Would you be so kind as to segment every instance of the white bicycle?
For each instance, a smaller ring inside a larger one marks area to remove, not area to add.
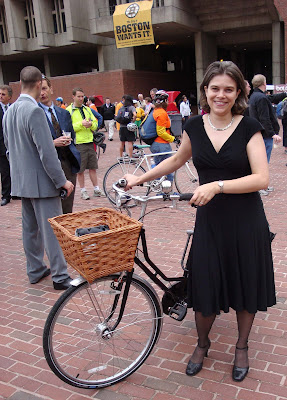
[[[110,202],[115,205],[116,201],[115,197],[116,193],[113,187],[114,182],[116,182],[126,174],[133,174],[137,176],[141,176],[148,170],[152,169],[154,165],[152,159],[155,155],[174,154],[175,151],[166,152],[162,153],[146,154],[144,150],[151,147],[148,145],[139,145],[135,144],[133,145],[135,152],[133,158],[125,157],[118,157],[117,162],[106,171],[103,181],[103,188],[106,195]],[[190,158],[181,168],[174,172],[174,183],[178,193],[193,193],[198,185],[198,178],[196,170]],[[165,177],[162,177],[161,179],[150,181],[134,188],[133,192],[135,196],[145,196],[150,192],[161,193],[161,184]]]

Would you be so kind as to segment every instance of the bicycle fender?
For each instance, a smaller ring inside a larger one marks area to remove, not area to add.
[[[80,285],[81,284],[87,280],[81,276],[76,277],[78,278],[73,279],[70,283],[70,285],[76,287]]]

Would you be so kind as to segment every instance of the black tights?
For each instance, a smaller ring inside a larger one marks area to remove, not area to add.
[[[192,362],[196,363],[200,363],[202,362],[208,348],[209,341],[208,336],[216,316],[216,314],[210,315],[212,316],[204,317],[201,312],[195,312],[195,317],[196,327],[198,335],[198,345],[195,350],[191,358]],[[236,346],[241,349],[246,347],[248,342],[248,338],[251,330],[254,319],[255,314],[251,314],[244,310],[245,311],[236,312],[238,328],[238,340]],[[235,350],[235,365],[239,367],[248,367],[248,358],[247,351]]]

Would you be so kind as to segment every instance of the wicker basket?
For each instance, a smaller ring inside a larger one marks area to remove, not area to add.
[[[142,224],[137,221],[111,209],[107,208],[98,208],[62,215],[48,219],[60,244],[67,262],[85,278],[90,283],[97,278],[125,270],[131,271],[133,267],[135,253]],[[107,224],[111,230],[102,232],[84,235],[80,237],[75,236],[75,230],[78,228],[84,228],[96,226],[103,224]]]

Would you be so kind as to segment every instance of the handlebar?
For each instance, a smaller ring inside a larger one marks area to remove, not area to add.
[[[193,195],[193,193],[172,194],[168,193],[158,194],[155,196],[135,196],[122,190],[127,184],[126,179],[122,178],[117,183],[113,184],[113,188],[116,193],[116,200],[117,206],[123,205],[132,199],[140,203],[145,203],[150,201],[161,200],[167,200],[190,201]]]

